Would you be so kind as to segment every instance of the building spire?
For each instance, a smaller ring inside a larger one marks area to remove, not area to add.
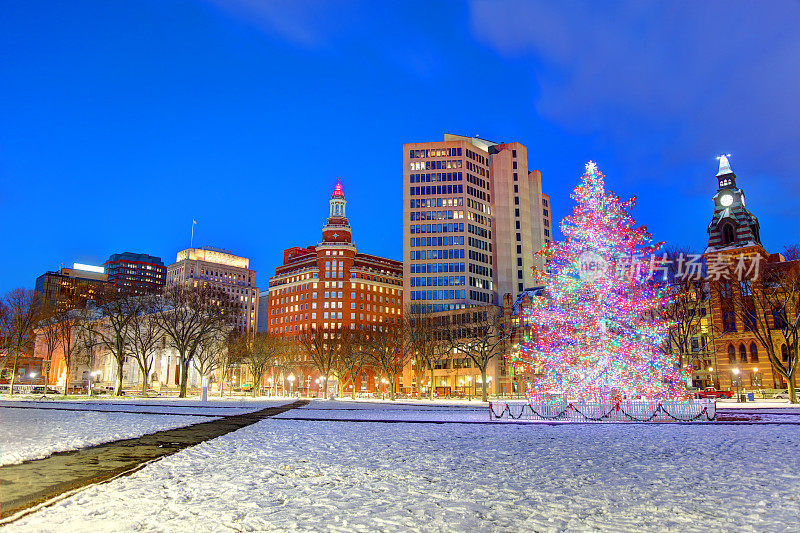
[[[730,166],[729,159],[728,159],[732,154],[723,154],[716,157],[719,161],[719,170],[717,176],[720,176],[728,174],[732,174],[733,172]]]

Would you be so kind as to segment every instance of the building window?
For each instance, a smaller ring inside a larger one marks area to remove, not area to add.
[[[750,347],[750,361],[754,363],[760,362],[759,361],[758,350],[756,344],[751,342]]]
[[[723,225],[722,231],[722,235],[723,245],[729,245],[735,242],[734,230],[732,225],[728,223]]]
[[[747,363],[747,351],[745,345],[742,343],[739,348],[739,362],[742,363]]]
[[[733,345],[729,345],[728,348],[729,363],[731,364],[735,364],[736,362],[736,358],[735,349]]]
[[[517,156],[517,151],[518,150],[514,149],[512,151],[512,157],[516,158]]]

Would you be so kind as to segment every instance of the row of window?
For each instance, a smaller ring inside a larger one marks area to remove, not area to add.
[[[446,224],[419,224],[410,226],[410,234],[449,233],[464,232],[464,223],[448,223]]]
[[[410,260],[415,261],[440,260],[455,259],[464,259],[464,249],[443,249],[441,250],[433,250],[411,251],[409,256]]]
[[[452,236],[446,237],[414,237],[410,238],[410,246],[414,247],[449,246],[464,246],[464,236]]]
[[[424,183],[447,182],[463,181],[463,173],[459,172],[453,172],[451,173],[437,173],[415,174],[411,174],[409,178],[411,183]]]
[[[443,220],[464,219],[464,211],[460,210],[448,210],[446,211],[414,211],[410,213],[410,221],[437,220]]]
[[[430,161],[410,162],[410,171],[433,170],[458,169],[463,168],[462,163],[463,164],[462,160],[448,160],[444,161]]]
[[[467,206],[473,209],[478,212],[485,213],[489,215],[491,214],[491,208],[487,205],[472,199],[467,199]]]
[[[411,277],[410,287],[442,286],[454,286],[465,285],[465,276],[445,276],[441,277]]]
[[[477,265],[470,263],[469,266],[469,272],[487,277],[492,277],[492,269],[488,267]]]
[[[413,159],[417,158],[440,157],[462,157],[462,150],[461,146],[456,148],[426,149],[414,150],[410,150],[409,157]]]
[[[482,176],[486,177],[488,174],[488,170],[484,169],[484,168],[469,162],[467,162],[466,168],[470,171],[481,175]]]
[[[758,350],[755,343],[750,343],[750,362],[757,363],[759,360]],[[745,346],[742,342],[739,347],[739,363],[748,363],[747,350]],[[729,363],[734,364],[736,363],[736,350],[732,344],[728,346]]]
[[[465,264],[463,263],[429,263],[425,264],[410,264],[410,271],[412,274],[427,273],[452,272],[464,272]]]
[[[491,252],[491,244],[486,241],[477,238],[469,237],[468,242],[469,240],[469,246],[475,248],[482,250]]]
[[[419,198],[410,200],[410,208],[415,209],[435,207],[463,206],[463,197],[454,197],[452,198]]]
[[[491,256],[490,255],[471,250],[469,250],[469,259],[486,264],[492,264]]]
[[[430,300],[461,299],[465,298],[466,290],[463,289],[459,290],[429,290],[411,291],[411,301],[420,300]]]
[[[427,196],[434,194],[438,195],[449,194],[459,194],[463,193],[463,184],[453,184],[451,185],[414,186],[410,187],[410,196],[420,196],[422,195]]]

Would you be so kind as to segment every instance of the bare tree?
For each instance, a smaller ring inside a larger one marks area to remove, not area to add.
[[[99,345],[109,353],[115,362],[115,382],[113,394],[117,396],[122,396],[123,371],[126,358],[131,353],[129,332],[131,321],[139,314],[141,302],[138,298],[126,296],[114,290],[107,290],[101,296],[99,304],[95,309],[94,315],[95,319],[87,321],[83,326],[89,329]]]
[[[786,261],[793,261],[800,260],[800,244],[792,244],[784,246],[784,252],[783,254]]]
[[[760,276],[753,279],[735,280],[737,287],[719,288],[731,296],[731,305],[726,306],[725,310],[734,314],[738,323],[756,338],[766,353],[773,369],[786,381],[791,403],[798,403],[795,379],[798,365],[799,336],[798,327],[800,320],[800,261],[767,264]],[[734,285],[733,275],[726,280],[722,280],[717,284],[728,283]]]
[[[444,323],[445,317],[433,317],[415,308],[405,310],[403,318],[409,341],[409,347],[412,352],[415,363],[415,371],[421,398],[421,384],[423,372],[427,370],[429,374],[430,386],[428,391],[430,400],[434,400],[434,370],[451,355],[451,347],[446,333],[450,325]]]
[[[231,332],[226,338],[221,350],[218,354],[218,367],[221,373],[219,396],[222,397],[224,393],[224,386],[225,380],[231,370],[239,366],[244,360],[244,356],[248,348],[248,344],[249,340],[247,334],[236,332]]]
[[[366,331],[366,339],[365,348],[374,364],[380,368],[390,385],[390,399],[394,400],[396,396],[396,389],[397,377],[412,357],[412,351],[409,347],[407,332],[402,324],[381,324],[372,331]]]
[[[152,296],[141,296],[136,307],[136,311],[131,318],[126,333],[127,339],[126,343],[130,354],[136,361],[142,375],[141,392],[145,396],[149,388],[149,378],[153,368],[155,356],[160,343],[163,347],[165,339],[154,314],[158,311],[158,300]]]
[[[198,349],[198,346],[210,336],[215,335],[229,327],[229,322],[234,310],[233,302],[228,295],[221,291],[206,285],[195,287],[172,285],[165,290],[160,311],[154,315],[161,329],[165,334],[169,343],[178,353],[178,360],[181,372],[179,397],[186,397],[187,391],[189,366]]]
[[[311,329],[301,336],[299,342],[300,348],[320,373],[323,381],[324,391],[324,398],[328,399],[328,379],[333,373],[337,362],[341,333],[341,329],[325,330],[321,333],[315,329]]]
[[[199,343],[196,353],[192,361],[193,365],[203,381],[207,377],[212,377],[215,370],[219,369],[223,362],[223,358],[227,349],[227,338],[223,331],[220,331],[215,334],[209,336]]]
[[[6,359],[11,361],[10,386],[10,393],[13,395],[19,357],[26,352],[33,353],[35,341],[35,328],[38,322],[39,302],[39,294],[31,290],[17,288],[7,293],[2,303],[3,311],[0,315],[2,319],[0,323],[0,335],[6,355]]]
[[[507,327],[504,321],[502,309],[494,306],[477,308],[472,314],[472,320],[468,325],[469,335],[465,337],[458,337],[450,333],[450,344],[457,353],[461,353],[469,357],[477,368],[481,371],[482,381],[482,398],[484,402],[488,401],[487,378],[487,369],[492,360],[504,353],[507,342],[511,334],[511,328]],[[450,328],[448,332],[453,332]]]
[[[669,303],[662,308],[653,310],[653,314],[659,314],[658,318],[670,324],[667,337],[661,348],[663,353],[677,354],[680,367],[695,367],[697,357],[701,354],[710,354],[712,341],[720,337],[722,333],[705,313],[710,310],[710,287],[704,276],[705,265],[701,263],[690,263],[690,258],[703,256],[691,253],[688,247],[665,247],[666,274],[655,281],[664,285],[669,297]]]
[[[340,348],[339,349],[333,365],[335,374],[337,378],[342,384],[342,391],[346,391],[348,384],[352,387],[351,398],[356,399],[356,381],[360,376],[368,360],[367,341],[363,330],[344,330],[339,341]]]
[[[51,305],[43,305],[40,312],[39,321],[37,328],[37,336],[41,337],[45,353],[42,372],[45,380],[44,383],[46,389],[50,384],[50,371],[54,354],[60,345],[61,341],[58,329],[58,313],[57,308]]]
[[[257,396],[264,375],[273,362],[277,362],[281,357],[282,353],[286,351],[286,344],[284,340],[273,334],[267,333],[256,333],[250,342],[247,350],[244,355],[244,361],[251,373],[253,378],[252,397]]]
[[[85,315],[83,310],[74,308],[67,304],[58,307],[56,314],[56,329],[62,351],[65,367],[64,390],[64,395],[69,394],[72,367],[79,352],[78,337],[80,327],[83,322]]]

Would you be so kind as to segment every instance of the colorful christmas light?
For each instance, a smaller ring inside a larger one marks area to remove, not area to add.
[[[622,201],[614,194],[605,190],[604,177],[593,162],[589,162],[580,183],[570,197],[576,202],[573,213],[562,221],[561,230],[565,238],[563,242],[552,242],[541,252],[548,265],[547,272],[537,272],[538,281],[546,288],[525,312],[524,320],[531,326],[531,333],[512,360],[514,365],[537,376],[528,392],[532,394],[557,394],[584,400],[605,400],[613,398],[657,398],[684,399],[688,397],[675,358],[662,350],[670,324],[659,317],[658,310],[668,303],[668,294],[650,275],[651,258],[661,244],[653,244],[645,227],[637,227],[629,212],[635,200]]]

